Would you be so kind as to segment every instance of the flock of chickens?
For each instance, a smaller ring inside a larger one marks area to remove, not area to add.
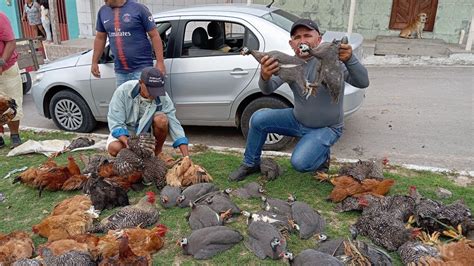
[[[413,186],[407,195],[396,195],[386,196],[395,180],[383,178],[383,161],[361,161],[343,166],[337,175],[317,174],[317,179],[331,183],[334,187],[327,199],[336,203],[335,211],[361,211],[360,218],[350,227],[351,239],[329,239],[325,233],[326,221],[320,213],[308,204],[297,200],[291,193],[287,200],[272,198],[268,196],[263,185],[256,182],[249,183],[235,190],[218,188],[212,183],[213,179],[204,168],[193,163],[189,156],[178,160],[154,156],[154,138],[148,134],[130,138],[129,147],[121,151],[114,160],[101,155],[95,155],[90,158],[81,157],[86,166],[81,171],[73,157],[69,156],[67,165],[62,166],[49,159],[37,168],[29,168],[13,180],[39,189],[40,196],[43,190],[69,190],[82,189],[83,194],[68,198],[57,204],[43,220],[32,227],[32,233],[48,239],[47,243],[35,248],[28,232],[16,231],[6,235],[0,233],[0,265],[152,265],[152,255],[164,246],[167,227],[159,223],[160,214],[156,201],[164,208],[189,208],[187,220],[192,232],[178,241],[184,253],[198,259],[209,259],[243,241],[245,246],[260,259],[284,260],[293,265],[392,265],[391,257],[381,247],[389,251],[398,251],[404,264],[454,265],[471,265],[474,260],[474,243],[463,236],[474,227],[470,210],[461,200],[448,205],[421,196]],[[295,234],[302,239],[316,239],[316,248],[304,250],[297,255],[291,252],[287,240],[290,234]],[[267,181],[276,179],[282,172],[277,162],[269,158],[263,158],[261,166],[262,177]],[[232,201],[235,196],[242,199],[260,198],[262,210],[254,212],[244,211]],[[149,184],[154,185],[161,193],[146,192],[144,197],[130,206],[127,190],[138,190]],[[228,226],[240,216],[246,217],[246,240],[241,232]],[[96,222],[101,210],[118,208],[117,212]],[[376,245],[355,239],[359,234],[368,238]],[[451,243],[443,243],[439,240],[442,235],[451,239]]]

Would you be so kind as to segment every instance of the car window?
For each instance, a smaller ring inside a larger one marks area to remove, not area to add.
[[[290,32],[292,24],[299,19],[299,17],[285,11],[281,10],[275,10],[275,11],[268,13],[261,17],[268,21],[269,21],[278,26],[289,32]]]
[[[259,46],[258,40],[254,33],[246,27],[238,23],[232,22],[212,20],[214,21],[190,21],[186,23],[182,47],[182,57],[212,56],[234,55],[239,53],[242,47],[246,46],[252,49],[258,50]]]
[[[172,28],[172,24],[169,22],[161,22],[156,24],[157,28],[157,29],[160,35],[162,43],[163,49],[163,57],[166,58],[167,56],[167,51],[169,46],[170,36]],[[153,55],[154,57],[154,53],[153,51]]]

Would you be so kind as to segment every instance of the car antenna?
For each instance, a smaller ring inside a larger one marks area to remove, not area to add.
[[[272,2],[265,7],[270,8],[273,4],[273,3],[276,1],[272,0]]]

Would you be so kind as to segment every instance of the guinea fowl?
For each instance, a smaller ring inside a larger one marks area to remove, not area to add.
[[[255,182],[252,182],[247,184],[242,187],[232,191],[232,195],[236,195],[235,196],[243,199],[256,198],[260,198],[265,192],[265,190],[262,185],[259,184]]]
[[[326,253],[340,259],[347,265],[385,265],[387,266],[392,265],[392,259],[386,252],[379,248],[375,246],[359,240],[346,240],[339,238],[319,243],[321,244],[315,250]]]
[[[320,234],[323,232],[325,225],[325,221],[323,217],[309,205],[303,202],[295,201],[297,202],[292,203],[291,208],[292,218],[295,223],[295,228],[299,233],[299,237],[302,239],[307,239],[311,237],[316,234]]]
[[[342,166],[338,173],[340,175],[346,175],[351,176],[356,179],[360,181],[365,180],[363,179],[369,178],[376,179],[380,181],[384,179],[383,170],[383,160],[377,159],[379,160],[373,159],[365,161],[360,160],[355,163],[349,163]]]
[[[245,243],[245,246],[255,254],[258,258],[263,259],[267,257],[276,260],[280,258],[280,254],[286,250],[286,242],[284,238],[280,232],[272,225],[268,223],[257,221],[252,221],[248,227],[248,242]]]
[[[143,182],[147,184],[154,184],[159,191],[166,186],[166,179],[165,177],[168,169],[164,161],[157,157],[154,156],[143,159]]]
[[[199,205],[202,204],[206,205],[218,213],[222,213],[225,212],[230,211],[231,214],[240,214],[241,212],[240,208],[230,199],[229,195],[232,191],[231,189],[227,189],[223,191],[217,191],[211,192],[195,200],[194,203]]]
[[[274,159],[270,158],[262,158],[261,161],[260,166],[260,170],[265,180],[270,181],[274,180],[279,176],[282,174],[282,170],[280,166]]]
[[[291,217],[291,206],[288,202],[293,202],[294,200],[293,196],[290,195],[287,202],[280,199],[270,198],[268,198],[264,196],[260,197],[263,202],[263,208],[264,210],[289,217]]]
[[[178,206],[182,208],[189,207],[189,203],[194,201],[206,194],[213,191],[217,191],[218,189],[211,183],[199,183],[190,186],[183,190],[181,194],[178,198],[177,200],[178,204]]]
[[[190,226],[192,230],[195,230],[203,228],[212,226],[223,225],[225,220],[231,215],[230,211],[219,214],[208,206],[206,205],[195,205],[194,203],[190,203],[191,207],[191,210],[188,217],[188,221]]]
[[[189,237],[183,238],[179,241],[179,245],[183,248],[183,253],[186,255],[192,255],[196,259],[209,259],[218,253],[229,249],[240,242],[243,238],[239,232],[225,226],[212,226],[194,230]]]
[[[311,55],[319,59],[319,64],[316,69],[317,73],[317,79],[314,83],[309,85],[309,86],[318,88],[324,81],[328,89],[334,103],[338,103],[342,90],[343,92],[344,80],[343,73],[341,67],[341,63],[339,60],[339,53],[340,43],[348,43],[347,37],[343,37],[342,41],[336,41],[334,38],[333,42],[325,42],[320,44],[316,47],[311,49],[308,45],[304,44],[300,45],[301,52],[307,52]]]
[[[93,233],[102,232],[106,232],[107,230],[116,229],[131,228],[139,226],[143,228],[153,225],[158,222],[159,218],[159,212],[155,205],[155,194],[152,192],[147,192],[145,197],[142,198],[137,204],[123,207],[114,214],[110,216],[103,219],[100,223],[89,231]]]
[[[2,94],[0,94],[0,126],[8,123],[16,116],[17,112],[17,105],[14,99]]]
[[[307,249],[298,254],[295,258],[292,252],[287,251],[281,254],[282,258],[285,260],[287,260],[290,265],[301,266],[307,265],[324,266],[341,266],[345,264],[335,257],[325,253],[312,249]]]
[[[400,246],[397,251],[404,265],[407,265],[411,263],[418,265],[417,263],[421,261],[419,260],[424,257],[439,257],[439,252],[435,247],[425,244],[419,241],[408,241]]]
[[[178,187],[174,187],[166,185],[160,192],[160,201],[161,205],[165,208],[170,208],[176,206],[178,197],[181,195],[181,189]]]
[[[302,96],[306,95],[309,96],[311,91],[310,85],[305,78],[304,74],[305,74],[303,66],[306,64],[306,61],[302,59],[295,56],[291,56],[285,53],[278,51],[261,52],[254,50],[250,50],[246,47],[243,47],[241,51],[241,55],[247,55],[251,54],[260,64],[262,58],[267,55],[272,58],[276,59],[278,62],[279,71],[275,75],[279,76],[283,81],[289,83],[296,82],[301,89]]]
[[[243,214],[246,218],[247,216],[247,225],[255,221],[258,221],[268,223],[272,225],[279,230],[282,234],[286,236],[293,231],[294,227],[294,223],[286,216],[265,211],[262,210],[255,213],[251,213],[246,211],[242,211],[242,216]]]

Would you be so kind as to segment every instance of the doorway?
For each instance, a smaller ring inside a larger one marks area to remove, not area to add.
[[[438,0],[393,0],[389,29],[398,30],[404,28],[408,24],[416,19],[417,15],[422,12],[427,14],[428,19],[425,25],[424,31],[433,31],[438,3]]]

